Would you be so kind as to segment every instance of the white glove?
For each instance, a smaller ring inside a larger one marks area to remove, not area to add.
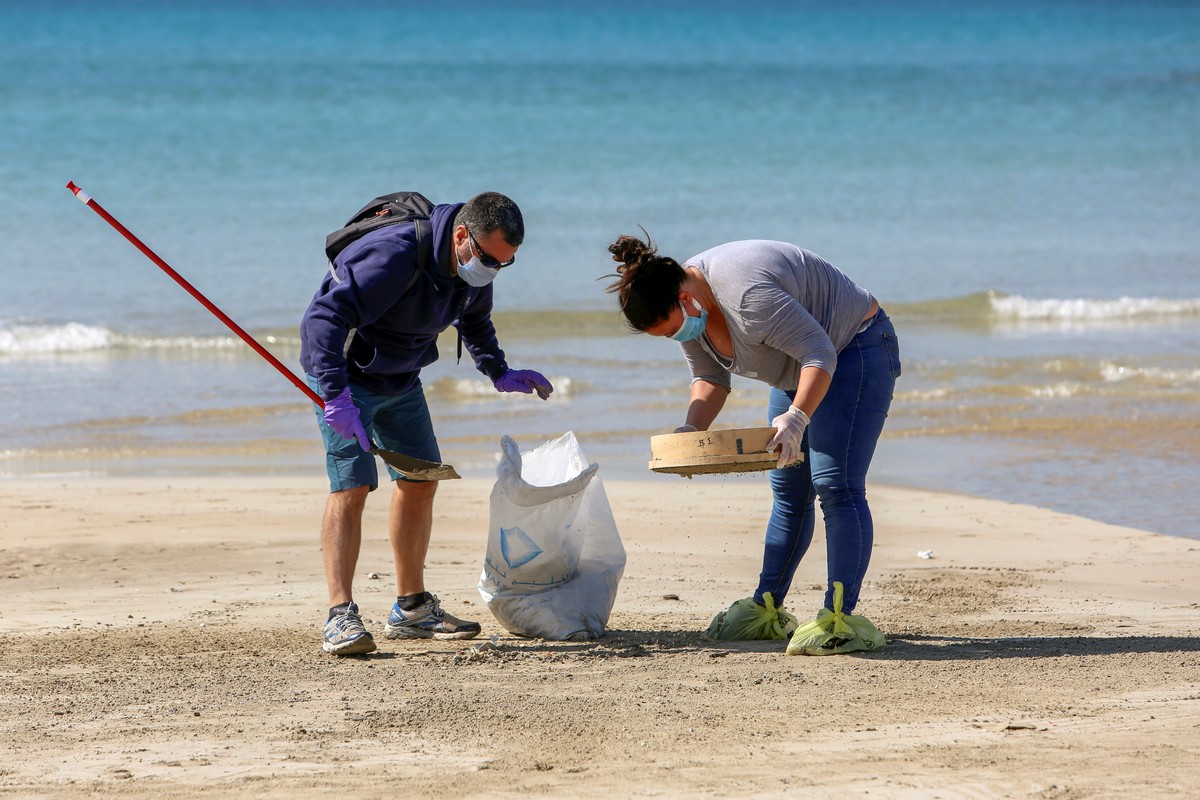
[[[810,421],[809,417],[800,408],[790,404],[788,410],[771,420],[771,426],[778,430],[766,449],[772,452],[776,447],[780,447],[780,457],[777,463],[777,468],[782,468],[800,460],[803,454],[802,447],[803,435]]]

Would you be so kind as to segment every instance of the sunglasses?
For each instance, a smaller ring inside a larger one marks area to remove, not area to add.
[[[472,244],[479,255],[480,260],[484,267],[491,269],[500,269],[512,265],[515,261],[515,255],[507,261],[501,262],[485,252],[481,247],[471,231],[468,228],[468,235]]]

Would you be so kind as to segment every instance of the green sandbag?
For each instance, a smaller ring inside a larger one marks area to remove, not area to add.
[[[864,616],[842,613],[844,588],[840,582],[834,582],[833,610],[821,608],[815,621],[806,623],[796,629],[786,649],[786,654],[827,655],[873,650],[883,646],[886,642],[884,635]]]
[[[717,614],[706,630],[703,638],[712,641],[760,640],[787,640],[799,625],[797,618],[783,609],[776,608],[772,594],[768,592],[763,595],[765,606],[757,604],[752,597],[739,600],[732,604],[730,608]]]

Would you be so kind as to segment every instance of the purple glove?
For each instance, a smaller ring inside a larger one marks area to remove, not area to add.
[[[551,383],[541,373],[531,370],[514,370],[510,369],[494,382],[495,389],[501,392],[516,392],[529,393],[536,392],[541,399],[546,400],[553,390]]]
[[[345,439],[356,439],[364,451],[371,452],[371,443],[362,423],[359,411],[353,401],[349,387],[346,387],[338,396],[326,402],[324,410],[324,420],[333,430]]]

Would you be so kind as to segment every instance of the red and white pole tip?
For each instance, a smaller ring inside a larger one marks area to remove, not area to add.
[[[79,187],[72,181],[68,181],[66,188],[73,192],[78,199],[86,205],[92,200],[91,196],[89,195]]]

